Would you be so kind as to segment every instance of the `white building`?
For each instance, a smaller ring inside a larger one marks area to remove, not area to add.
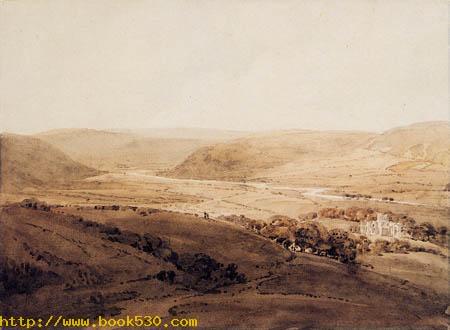
[[[360,221],[360,233],[368,237],[373,236],[382,236],[396,238],[398,239],[408,236],[404,233],[402,224],[389,221],[388,216],[384,214],[378,213],[377,216],[377,220],[373,221]]]

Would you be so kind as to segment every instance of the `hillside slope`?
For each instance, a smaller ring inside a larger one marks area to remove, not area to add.
[[[5,316],[18,314],[45,318],[49,315],[81,316],[94,318],[98,315],[125,317],[129,315],[160,315],[165,320],[178,315],[197,318],[202,328],[237,328],[272,329],[337,327],[380,328],[390,327],[437,328],[445,322],[446,295],[396,278],[378,274],[362,267],[352,270],[346,265],[331,259],[303,253],[292,258],[288,252],[272,241],[232,224],[220,221],[202,219],[184,214],[150,209],[150,214],[143,216],[129,208],[112,210],[76,207],[50,207],[42,209],[27,206],[27,202],[20,205],[9,205],[0,210],[0,226],[5,231],[4,240],[0,241],[0,251],[15,251],[12,255],[0,256],[0,308]]]
[[[391,129],[376,137],[368,146],[369,149],[387,153],[396,156],[413,160],[428,161],[448,165],[450,164],[450,128],[448,122],[426,122],[415,124],[408,126]]]
[[[259,171],[281,166],[287,163],[300,160],[306,161],[319,157],[338,157],[366,144],[374,135],[370,133],[352,132],[338,132],[332,131],[328,132],[312,131],[286,131],[264,134],[260,134],[200,149],[193,153],[183,162],[167,173],[171,176],[186,178],[219,179],[238,180],[257,175]]]
[[[343,174],[365,172],[374,170],[383,171],[393,165],[410,168],[416,166],[448,166],[450,158],[450,141],[448,122],[428,122],[393,129],[381,134],[358,132],[332,131],[287,131],[255,135],[200,149],[190,155],[187,159],[165,174],[173,177],[186,178],[239,180],[266,177],[276,177],[290,173],[295,176],[301,175],[306,176],[317,171],[322,175],[326,176],[331,173],[333,177],[337,178]],[[335,170],[340,166],[340,172]],[[346,171],[345,167],[352,170]]]
[[[11,134],[2,134],[0,137],[0,187],[2,192],[18,190],[29,187],[56,186],[70,183],[70,182],[99,174],[98,171],[76,162],[61,151],[50,145],[38,139],[26,136]]]

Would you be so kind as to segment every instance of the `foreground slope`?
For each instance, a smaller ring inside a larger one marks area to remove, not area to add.
[[[446,297],[423,287],[363,269],[349,271],[346,265],[319,256],[300,254],[294,258],[285,250],[273,242],[229,223],[200,219],[190,215],[141,208],[136,210],[126,207],[67,207],[47,208],[31,203],[6,206],[1,210],[0,223],[6,234],[0,244],[2,259],[0,306],[3,315],[20,314],[43,317],[55,315],[94,317],[100,315],[123,317],[127,315],[161,315],[165,321],[173,317],[197,317],[200,327],[232,328],[285,329],[291,327],[387,327],[404,326],[445,328]]]
[[[0,171],[0,187],[3,192],[18,190],[29,187],[38,188],[67,184],[71,182],[96,175],[100,172],[74,161],[68,156],[56,148],[41,140],[31,137],[12,134],[2,134],[0,137]]]

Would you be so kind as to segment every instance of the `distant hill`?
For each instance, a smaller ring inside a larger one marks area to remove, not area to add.
[[[297,176],[306,175],[319,171],[324,174],[334,172],[332,164],[342,164],[346,161],[348,167],[356,166],[358,162],[364,166],[368,165],[371,158],[385,161],[378,162],[379,166],[389,166],[389,164],[406,164],[405,162],[412,160],[428,164],[449,165],[450,143],[448,122],[428,122],[393,129],[381,134],[358,132],[332,131],[286,131],[258,134],[199,149],[193,153],[177,166],[164,175],[185,178],[241,180],[262,176],[266,176],[270,169],[271,176],[287,171],[289,163],[289,170]],[[323,168],[317,164],[324,159],[328,161],[327,168]],[[415,165],[407,163],[409,167]]]
[[[449,122],[429,122],[419,123],[403,127],[395,128],[377,136],[368,146],[369,149],[384,152],[393,155],[413,160],[417,160],[434,162],[446,165],[450,165],[450,129]]]
[[[217,140],[227,140],[239,138],[249,135],[251,133],[246,131],[226,130],[217,129],[201,128],[180,127],[178,128],[159,128],[137,129],[133,129],[113,130],[118,132],[142,135],[142,136],[155,138],[178,139],[186,139]]]
[[[97,175],[99,171],[76,162],[66,155],[61,151],[45,142],[32,137],[12,134],[0,134],[0,187],[2,192],[18,190],[29,187],[33,187],[52,186],[65,184],[91,176]]]
[[[104,170],[112,170],[128,168],[135,168],[151,170],[158,170],[170,168],[181,162],[190,154],[201,147],[227,140],[224,134],[219,134],[219,137],[211,138],[211,131],[199,131],[158,130],[154,132],[148,131],[143,132],[130,130],[117,132],[88,129],[60,129],[34,135],[62,150],[78,161],[92,167]]]
[[[226,179],[237,180],[247,178],[258,173],[258,171],[283,165],[289,162],[303,160],[307,161],[312,158],[320,157],[339,156],[367,144],[374,135],[370,133],[358,132],[346,132],[330,131],[326,132],[314,131],[283,131],[277,132],[258,134],[224,143],[202,148],[193,153],[184,161],[166,174],[177,177],[190,178],[217,179]]]

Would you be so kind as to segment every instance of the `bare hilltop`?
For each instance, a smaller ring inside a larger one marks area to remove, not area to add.
[[[75,161],[66,154],[49,144],[39,139],[33,137],[13,134],[0,134],[0,188],[2,192],[27,188],[39,188],[51,186],[60,186],[71,183],[71,182],[100,174],[101,172]]]

